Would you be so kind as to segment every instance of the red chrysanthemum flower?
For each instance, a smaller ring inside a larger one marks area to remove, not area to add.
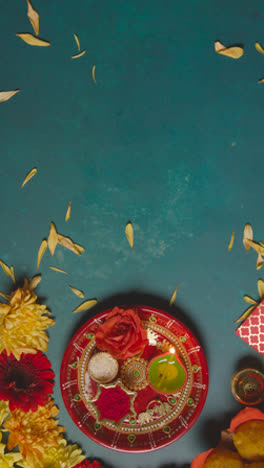
[[[19,362],[12,354],[8,355],[5,350],[0,356],[0,400],[8,401],[10,410],[20,409],[27,413],[29,410],[36,411],[39,405],[42,406],[46,404],[49,398],[49,394],[53,393],[54,379],[55,375],[51,368],[51,364],[47,357],[40,351],[35,354],[22,354]]]
[[[74,466],[73,468],[103,468],[103,465],[99,462],[95,460],[96,461],[90,462],[89,460],[85,460],[80,463]]]

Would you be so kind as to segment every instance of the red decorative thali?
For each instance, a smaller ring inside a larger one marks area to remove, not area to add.
[[[112,383],[100,384],[91,378],[87,371],[90,360],[97,350],[94,335],[98,326],[102,324],[110,310],[105,311],[97,315],[84,324],[73,337],[68,345],[63,358],[61,368],[61,392],[66,407],[71,417],[76,424],[88,437],[102,445],[112,449],[127,452],[145,452],[161,448],[173,442],[183,436],[191,427],[199,417],[206,399],[208,388],[208,372],[206,360],[202,349],[196,338],[186,326],[166,312],[146,306],[133,306],[140,318],[144,327],[147,331],[148,344],[140,356],[129,358],[120,363],[119,373]],[[172,394],[161,394],[148,384],[146,377],[147,364],[155,357],[167,352],[172,346],[175,350],[187,372],[186,384],[177,392]],[[114,401],[118,401],[118,417],[113,413]]]

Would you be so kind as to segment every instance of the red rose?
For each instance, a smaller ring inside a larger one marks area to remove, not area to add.
[[[126,310],[115,307],[107,316],[106,321],[100,326],[99,326],[95,335],[96,345],[100,350],[109,352],[113,357],[117,358],[126,359],[142,352],[145,346],[148,342],[146,331],[143,327],[139,318],[133,309],[128,309]]]

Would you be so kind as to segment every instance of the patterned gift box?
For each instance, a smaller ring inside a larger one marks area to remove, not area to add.
[[[237,335],[263,356],[264,356],[264,299],[252,312],[248,318],[243,322],[235,332],[236,336]]]

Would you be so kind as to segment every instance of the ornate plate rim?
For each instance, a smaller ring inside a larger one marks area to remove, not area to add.
[[[101,438],[86,429],[86,427],[80,427],[78,423],[80,422],[76,413],[70,404],[69,400],[65,398],[65,393],[62,388],[64,381],[64,377],[65,369],[68,363],[73,344],[83,333],[84,330],[88,327],[90,322],[93,322],[96,318],[100,319],[100,317],[111,311],[113,308],[106,309],[87,320],[77,331],[70,340],[63,355],[60,370],[60,388],[63,401],[66,409],[69,415],[78,428],[89,438],[95,442],[109,449],[125,453],[144,453],[160,449],[173,443],[182,437],[188,432],[198,419],[204,407],[208,392],[209,377],[208,374],[208,365],[202,348],[198,340],[188,327],[182,322],[167,312],[151,306],[141,305],[123,305],[122,308],[136,308],[143,311],[150,312],[154,315],[160,315],[169,319],[178,324],[187,333],[191,340],[195,345],[200,347],[199,357],[201,364],[203,380],[205,387],[203,390],[202,395],[197,404],[196,411],[191,420],[188,426],[173,436],[162,442],[155,447],[143,448],[128,447],[124,449],[117,446],[112,446]]]

